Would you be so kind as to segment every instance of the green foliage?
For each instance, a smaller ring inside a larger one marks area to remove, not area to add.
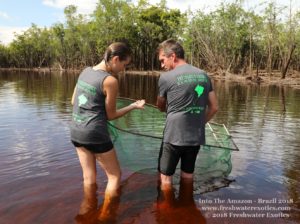
[[[138,36],[140,40],[139,47],[140,51],[142,50],[141,54],[145,54],[148,55],[147,59],[143,61],[147,63],[143,66],[146,70],[155,68],[160,67],[156,59],[156,49],[159,43],[169,38],[176,38],[178,33],[180,32],[181,23],[181,19],[184,15],[181,14],[179,10],[171,10],[165,7],[151,6],[152,7],[143,8],[138,11],[137,25],[138,31]]]
[[[98,55],[99,60],[103,53],[106,47],[111,43],[115,41],[119,41],[126,40],[134,44],[136,32],[136,28],[134,25],[136,22],[136,17],[135,10],[132,5],[131,5],[125,1],[121,1],[113,0],[115,1],[105,0],[99,0],[97,7],[93,14],[93,19],[90,24],[93,31],[93,36],[96,43],[96,51]]]
[[[8,60],[9,55],[8,50],[4,45],[0,44],[0,67],[5,67],[8,63],[8,62],[9,58]]]
[[[53,54],[52,53],[53,49],[50,44],[53,38],[49,32],[46,28],[40,28],[33,24],[32,26],[22,34],[17,36],[15,41],[13,41],[9,47],[10,55],[9,54],[10,59],[9,64],[12,64],[17,67],[28,67],[30,68],[35,67],[48,66],[52,59]]]
[[[245,12],[243,5],[244,1],[237,1],[233,3],[223,3],[214,11],[208,14],[201,11],[181,13],[179,9],[168,9],[166,0],[162,0],[156,5],[152,5],[146,0],[139,0],[136,5],[127,0],[98,0],[98,4],[91,15],[82,15],[77,13],[77,8],[72,5],[66,7],[64,11],[66,20],[64,24],[58,23],[49,28],[39,28],[34,24],[22,34],[17,36],[9,46],[0,45],[0,67],[37,67],[58,65],[67,69],[73,68],[80,69],[86,66],[95,64],[99,62],[107,45],[115,41],[125,41],[130,44],[134,52],[132,69],[147,70],[159,69],[159,64],[156,55],[156,49],[159,43],[168,38],[175,38],[182,42],[186,50],[186,59],[191,63],[211,71],[221,69],[238,73],[257,68],[271,70],[275,69],[280,70],[290,61],[290,67],[299,71],[300,50],[296,43],[300,43],[300,12],[289,14],[288,8],[280,8],[273,2],[267,4],[263,13],[259,14],[252,9]],[[288,19],[282,20],[283,16]]]
[[[252,11],[245,11],[242,6],[243,1],[237,1],[236,3],[228,4],[221,4],[218,9],[209,14],[199,11],[192,15],[185,37],[185,47],[187,51],[188,58],[191,63],[212,70],[220,69],[225,70],[231,70],[235,73],[245,72],[248,67],[252,69],[253,65],[261,69],[268,68],[268,70],[276,69],[280,70],[285,64],[290,55],[291,50],[296,42],[297,32],[297,20],[299,23],[299,18],[291,16],[290,20],[282,22],[278,18],[283,16],[285,8],[277,8],[274,3],[269,3],[262,15],[256,14]],[[296,51],[294,58],[300,54]],[[292,66],[296,65],[294,60]]]

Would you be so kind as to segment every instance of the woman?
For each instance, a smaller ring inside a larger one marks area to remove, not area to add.
[[[139,100],[127,106],[120,109],[116,109],[116,100],[118,93],[118,81],[115,76],[129,64],[131,59],[131,52],[129,48],[125,43],[117,42],[112,44],[106,49],[103,60],[97,65],[93,67],[89,67],[83,70],[78,79],[72,98],[73,112],[71,128],[71,139],[77,151],[83,173],[83,179],[84,185],[96,184],[96,162],[97,160],[103,169],[104,169],[108,179],[105,194],[113,196],[117,194],[120,183],[121,172],[117,156],[108,132],[107,124],[107,120],[112,120],[122,116],[134,109],[144,109],[145,100]]]

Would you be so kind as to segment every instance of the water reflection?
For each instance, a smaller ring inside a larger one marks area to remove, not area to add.
[[[0,75],[0,85],[4,85],[5,83],[9,83],[13,84],[13,88],[16,95],[15,98],[22,102],[32,103],[37,107],[43,107],[48,106],[53,110],[57,110],[62,113],[69,113],[70,106],[69,102],[76,82],[77,80],[78,74],[70,73],[61,73],[57,72],[50,74],[49,73],[27,72],[14,71],[14,72],[1,71]]]
[[[279,87],[280,93],[280,97],[282,109],[282,115],[284,115],[286,111],[286,107],[285,94],[285,88],[281,86]]]
[[[126,74],[119,74],[118,80],[119,80],[120,87],[119,92],[120,90],[120,96],[125,97],[127,97],[133,99],[145,99],[147,103],[149,103],[154,105],[156,104],[157,90],[158,92],[157,85],[159,77],[156,73],[154,73],[149,75],[137,74],[133,73],[129,74],[124,73]]]

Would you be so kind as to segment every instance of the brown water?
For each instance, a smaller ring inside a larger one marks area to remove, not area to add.
[[[122,193],[120,199],[112,207],[112,218],[106,223],[300,223],[300,109],[300,91],[284,87],[231,84],[216,81],[214,85],[219,99],[220,110],[213,121],[226,124],[241,151],[232,153],[232,170],[228,178],[234,181],[227,187],[204,194],[194,193],[193,203],[188,202],[190,198],[176,190],[170,200],[163,204],[156,204],[160,194],[157,190],[156,175],[142,172],[133,173],[125,167],[123,171]],[[81,170],[75,151],[69,140],[70,100],[78,74],[44,74],[20,72],[0,72],[0,215],[0,223],[94,223],[101,212],[103,201],[103,192],[105,185],[105,176],[99,168],[97,198],[98,206],[85,216],[77,216],[83,197]],[[135,75],[131,76],[127,75],[120,78],[120,95],[134,98],[146,98],[149,103],[155,102],[157,77]],[[157,155],[153,155],[153,160],[157,160]]]

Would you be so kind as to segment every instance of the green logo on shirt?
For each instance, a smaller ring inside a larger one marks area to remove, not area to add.
[[[204,88],[205,87],[203,87],[198,84],[194,90],[197,92],[198,96],[198,98],[203,94]]]
[[[85,95],[83,94],[82,94],[78,97],[79,103],[79,108],[82,104],[83,105],[88,101]]]

